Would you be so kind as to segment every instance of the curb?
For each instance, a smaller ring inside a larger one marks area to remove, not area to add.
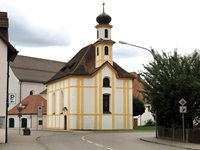
[[[140,138],[140,140],[151,143],[156,143],[157,144],[169,146],[174,147],[186,149],[191,150],[200,150],[200,149],[195,149],[181,146],[179,146],[171,144],[167,144],[155,141],[143,139],[144,138]]]

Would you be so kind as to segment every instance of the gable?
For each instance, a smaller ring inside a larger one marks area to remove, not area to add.
[[[45,83],[47,84],[56,80],[70,76],[91,76],[94,74],[106,64],[109,62],[106,62],[101,66],[97,68],[95,68],[95,48],[94,44],[91,44],[83,48],[58,72],[49,80]],[[111,70],[111,67],[113,70],[119,78],[129,78],[133,79],[135,78],[134,76],[123,69],[116,63],[113,60],[113,67],[110,63],[109,65]]]

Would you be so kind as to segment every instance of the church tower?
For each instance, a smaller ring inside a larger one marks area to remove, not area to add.
[[[108,61],[112,66],[113,64],[113,45],[115,42],[111,40],[111,31],[112,25],[108,24],[111,22],[111,18],[110,16],[106,14],[104,9],[105,3],[103,3],[103,13],[98,16],[97,16],[96,20],[98,23],[99,24],[95,26],[97,30],[97,41],[94,43],[95,47],[95,66],[96,68],[100,66],[106,62]]]

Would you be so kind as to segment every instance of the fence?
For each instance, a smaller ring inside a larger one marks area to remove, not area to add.
[[[170,128],[158,127],[158,137],[172,140],[183,141],[183,129],[178,128],[174,129],[175,128]],[[185,142],[198,143],[200,144],[200,129],[185,129],[185,130],[184,134],[185,132],[184,138],[185,136]]]

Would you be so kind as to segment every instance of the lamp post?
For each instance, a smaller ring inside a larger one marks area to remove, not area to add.
[[[126,41],[119,41],[120,44],[123,44],[132,46],[143,49],[151,53],[152,55],[152,53],[149,49],[139,46],[125,42]]]
[[[128,43],[124,41],[119,41],[120,44],[123,44],[128,45],[142,49],[143,49],[149,52],[149,54],[150,52],[153,57],[153,55],[151,51],[151,50],[148,49],[143,47],[132,44]],[[155,109],[155,120],[156,134],[155,132],[156,135],[156,139],[158,137],[157,126],[157,112]]]
[[[68,129],[67,128],[67,116],[66,115],[68,110],[67,107],[63,107],[64,121],[64,130]]]
[[[19,112],[18,114],[19,120],[19,136],[20,134],[21,123],[21,119],[22,115],[21,112],[23,108],[22,104],[20,103],[17,108]]]

